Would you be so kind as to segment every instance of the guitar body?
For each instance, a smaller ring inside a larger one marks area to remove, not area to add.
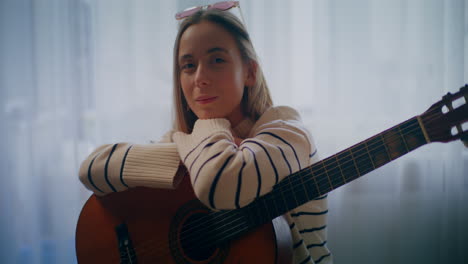
[[[285,219],[279,217],[234,241],[229,242],[224,245],[216,245],[207,249],[190,251],[190,243],[183,244],[180,239],[180,234],[184,232],[184,225],[197,225],[196,216],[209,211],[196,199],[188,176],[185,176],[178,188],[174,190],[167,190],[144,188],[134,188],[126,191],[99,197],[92,195],[83,208],[78,221],[76,232],[76,251],[78,263],[171,263],[195,263],[199,264],[218,263],[292,263],[292,242],[288,225]]]

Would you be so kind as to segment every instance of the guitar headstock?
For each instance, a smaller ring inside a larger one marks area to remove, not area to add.
[[[457,93],[453,94],[449,93],[441,98],[443,99],[434,104],[425,112],[420,116],[421,120],[424,125],[426,135],[431,142],[449,142],[454,140],[461,139],[467,148],[468,146],[468,84],[461,88]]]

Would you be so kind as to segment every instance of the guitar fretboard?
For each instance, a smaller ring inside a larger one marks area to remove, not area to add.
[[[236,222],[239,227],[230,230],[238,230],[228,235],[233,238],[248,230],[255,228],[269,221],[327,193],[366,174],[410,152],[427,143],[417,118],[416,116],[406,121],[325,159],[299,171],[287,177],[282,181],[269,193],[261,197],[249,205],[239,210],[232,211],[233,216],[240,219]],[[230,219],[228,224],[232,226],[232,218],[224,212],[218,212],[224,214],[225,219]]]
[[[410,152],[426,143],[423,133],[416,117],[414,117],[402,123],[357,144],[295,173],[287,177],[281,182],[276,187],[273,191],[262,197],[252,204],[251,212],[257,211],[255,219],[257,224],[261,224],[276,217],[294,209],[303,204],[319,197],[380,167]]]

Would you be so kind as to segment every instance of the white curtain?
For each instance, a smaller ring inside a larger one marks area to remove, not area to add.
[[[143,143],[157,139],[170,127],[171,113],[172,47],[176,31],[175,12],[188,7],[217,1],[87,0],[0,0],[0,244],[1,263],[75,263],[74,248],[75,225],[81,208],[90,194],[78,181],[77,172],[80,162],[99,144],[125,141]],[[456,92],[467,80],[467,61],[468,3],[463,0],[375,0],[251,1],[243,0],[241,4],[245,20],[261,60],[275,103],[293,106],[301,112],[324,158],[422,112],[447,92]],[[459,263],[468,262],[468,152],[459,141],[448,144],[429,144],[329,194],[329,246],[337,263]]]

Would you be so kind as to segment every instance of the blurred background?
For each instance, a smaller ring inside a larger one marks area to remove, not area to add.
[[[171,125],[172,51],[177,25],[173,15],[184,8],[218,1],[90,0],[0,0],[0,261],[7,264],[76,263],[74,248],[75,227],[82,206],[91,193],[82,186],[77,175],[80,163],[97,145],[125,141],[144,143],[158,139]],[[468,81],[468,0],[340,0],[240,1],[244,18],[260,58],[275,104],[292,106],[298,109],[314,137],[322,159],[422,112],[448,92],[455,92]],[[468,263],[468,150],[459,141],[446,144],[435,143],[421,148],[329,194],[329,245],[336,263]]]

